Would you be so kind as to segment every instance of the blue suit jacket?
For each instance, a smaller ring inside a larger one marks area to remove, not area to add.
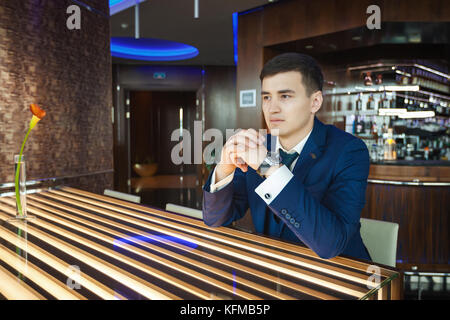
[[[370,163],[367,147],[363,141],[331,125],[325,125],[315,117],[313,129],[301,153],[293,170],[294,176],[269,206],[254,191],[263,180],[250,166],[247,172],[236,169],[232,183],[218,191],[210,194],[211,173],[203,189],[203,220],[207,226],[226,226],[243,217],[249,207],[256,232],[306,245],[322,258],[330,258],[342,254],[356,258],[370,260],[370,256],[362,241],[360,234],[360,214],[365,204],[365,196]],[[265,145],[270,150],[272,138],[268,134]]]

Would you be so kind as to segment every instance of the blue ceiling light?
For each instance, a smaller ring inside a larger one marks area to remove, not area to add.
[[[238,13],[236,12],[232,14],[233,28],[233,36],[234,54],[234,59],[235,65],[237,65],[238,57]]]
[[[136,0],[109,0],[110,14],[111,15],[113,15],[119,12],[136,5]],[[146,0],[139,0],[139,3],[141,3],[145,1]]]
[[[195,47],[185,44],[167,40],[147,38],[143,38],[137,39],[129,37],[111,37],[111,56],[128,59],[151,61],[172,61],[189,59],[197,56],[200,52]]]

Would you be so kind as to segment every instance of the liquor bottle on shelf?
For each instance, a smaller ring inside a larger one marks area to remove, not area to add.
[[[430,149],[427,145],[424,149],[424,158],[425,160],[429,160]]]
[[[357,135],[361,135],[364,131],[364,122],[362,118],[362,116],[356,116],[354,121],[353,130],[354,134]]]
[[[396,155],[396,148],[395,150],[396,145],[395,141],[393,138],[393,129],[391,128],[388,129],[387,139],[385,140],[384,147],[384,160],[396,160],[397,156]]]
[[[409,143],[406,148],[406,153],[405,160],[409,160],[410,161],[414,160],[414,155],[413,157],[414,149],[414,145]]]
[[[370,151],[370,158],[371,162],[376,162],[378,160],[377,153],[377,146],[378,148],[377,144],[373,143],[371,146]]]
[[[411,84],[414,85],[418,85],[419,83],[419,79],[417,73],[416,68],[413,68],[411,71],[411,76],[412,74],[411,80]]]
[[[363,131],[366,136],[370,136],[371,135],[372,123],[372,122],[369,117],[368,119],[365,119],[364,124],[364,126]]]
[[[379,102],[379,108],[389,108],[390,106],[390,102],[387,98],[386,92],[383,92],[382,97]]]
[[[375,141],[379,140],[378,139],[378,130],[377,125],[375,119],[374,119],[373,123],[372,121],[371,134],[372,136]]]
[[[374,99],[373,94],[370,94],[369,98],[367,103],[366,110],[374,110],[375,108],[375,103]]]
[[[408,85],[409,83],[409,78],[407,76],[403,75],[400,79],[400,84],[403,85]]]
[[[349,101],[347,104],[347,111],[353,111],[353,101]]]
[[[359,92],[358,97],[356,101],[356,111],[361,111],[362,109],[362,93],[360,93]]]
[[[378,74],[376,77],[375,82],[376,83],[374,84],[381,85],[383,81],[382,78],[382,74]]]
[[[367,73],[364,78],[364,85],[369,86],[373,85],[371,74],[371,72],[367,72]]]
[[[388,129],[388,128],[386,124],[387,123],[383,123],[382,127],[381,128],[381,135],[383,138],[386,133],[387,135]]]
[[[398,99],[396,95],[395,97],[396,97],[394,100],[394,94],[392,94],[391,99],[389,101],[389,108],[397,108],[397,104],[396,100]]]

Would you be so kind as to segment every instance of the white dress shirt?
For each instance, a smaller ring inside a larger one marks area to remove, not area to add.
[[[254,190],[266,203],[268,206],[273,201],[293,177],[292,171],[298,159],[298,156],[293,162],[289,169],[284,165],[277,169]],[[221,190],[229,184],[233,179],[234,175],[234,171],[228,176],[217,183],[215,183],[215,168],[211,179],[210,192],[212,193]],[[288,151],[284,149],[279,141],[278,137],[276,137],[276,150],[282,149],[284,151],[288,153],[296,152],[300,155],[302,150],[312,131],[312,129],[306,137],[290,150]],[[265,196],[269,193],[269,197]]]

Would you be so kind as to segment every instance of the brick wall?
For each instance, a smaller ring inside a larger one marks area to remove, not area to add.
[[[20,146],[26,132],[31,115],[28,109],[30,103],[39,103],[48,114],[31,132],[24,151],[28,159],[27,166],[27,179],[34,179],[92,173],[113,169],[113,142],[111,118],[112,95],[109,18],[108,0],[99,0],[83,1],[105,15],[81,7],[81,30],[69,30],[66,26],[66,21],[69,16],[66,12],[67,7],[75,3],[69,0],[0,0],[0,183],[13,182],[13,155],[19,153]],[[83,178],[83,185],[94,191],[112,187],[113,173],[102,173]],[[75,179],[73,187],[77,187],[79,179]]]

